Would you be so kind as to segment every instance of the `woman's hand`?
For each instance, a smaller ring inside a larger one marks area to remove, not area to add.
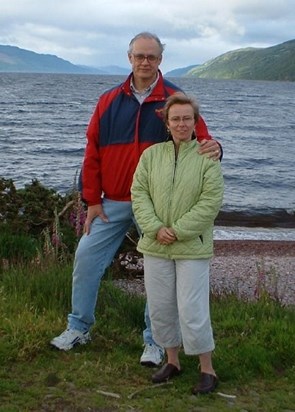
[[[171,244],[176,240],[177,240],[175,233],[172,228],[162,227],[158,232],[156,237],[160,244],[167,245]]]

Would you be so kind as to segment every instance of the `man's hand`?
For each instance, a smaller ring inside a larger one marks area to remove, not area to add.
[[[171,244],[176,240],[177,240],[176,236],[172,228],[162,227],[158,232],[156,237],[160,244],[167,245]]]
[[[84,226],[84,233],[89,236],[92,221],[97,217],[99,217],[102,221],[107,223],[108,222],[108,218],[107,217],[104,213],[103,208],[101,204],[96,204],[98,205],[88,206],[87,213],[87,215]]]
[[[200,142],[201,147],[200,147],[198,152],[202,155],[204,154],[208,154],[208,157],[212,159],[213,160],[219,160],[221,156],[221,150],[219,145],[214,139],[206,140],[205,139]]]

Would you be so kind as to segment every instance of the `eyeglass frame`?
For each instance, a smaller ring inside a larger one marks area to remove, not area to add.
[[[161,53],[159,56],[151,55],[146,55],[141,53],[135,54],[137,53],[131,53],[131,54],[134,58],[135,62],[139,63],[143,63],[146,59],[148,62],[149,63],[156,63],[161,57]]]
[[[179,125],[182,121],[184,124],[188,124],[193,121],[195,122],[196,120],[194,116],[178,116],[174,118],[173,117],[171,118],[168,117],[168,121],[176,125]]]

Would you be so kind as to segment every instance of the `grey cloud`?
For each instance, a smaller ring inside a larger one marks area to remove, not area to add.
[[[161,0],[152,0],[140,2],[136,0],[70,0],[41,0],[10,0],[0,5],[0,44],[10,44],[44,53],[55,54],[76,64],[103,65],[113,64],[129,67],[126,53],[129,41],[138,32],[148,30],[157,33],[166,46],[163,64],[163,71],[182,66],[203,62],[227,51],[242,47],[259,46],[265,47],[277,44],[294,38],[295,17],[293,0],[227,0],[223,2],[216,0],[207,0],[201,3],[194,0]]]

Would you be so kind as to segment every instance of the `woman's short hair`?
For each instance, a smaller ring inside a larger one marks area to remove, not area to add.
[[[166,102],[163,108],[163,117],[165,124],[167,124],[169,111],[172,106],[176,104],[184,105],[187,104],[191,105],[193,109],[195,122],[197,122],[197,121],[199,117],[199,107],[195,99],[186,95],[185,93],[181,92],[177,92],[172,95],[169,96],[166,100]]]

